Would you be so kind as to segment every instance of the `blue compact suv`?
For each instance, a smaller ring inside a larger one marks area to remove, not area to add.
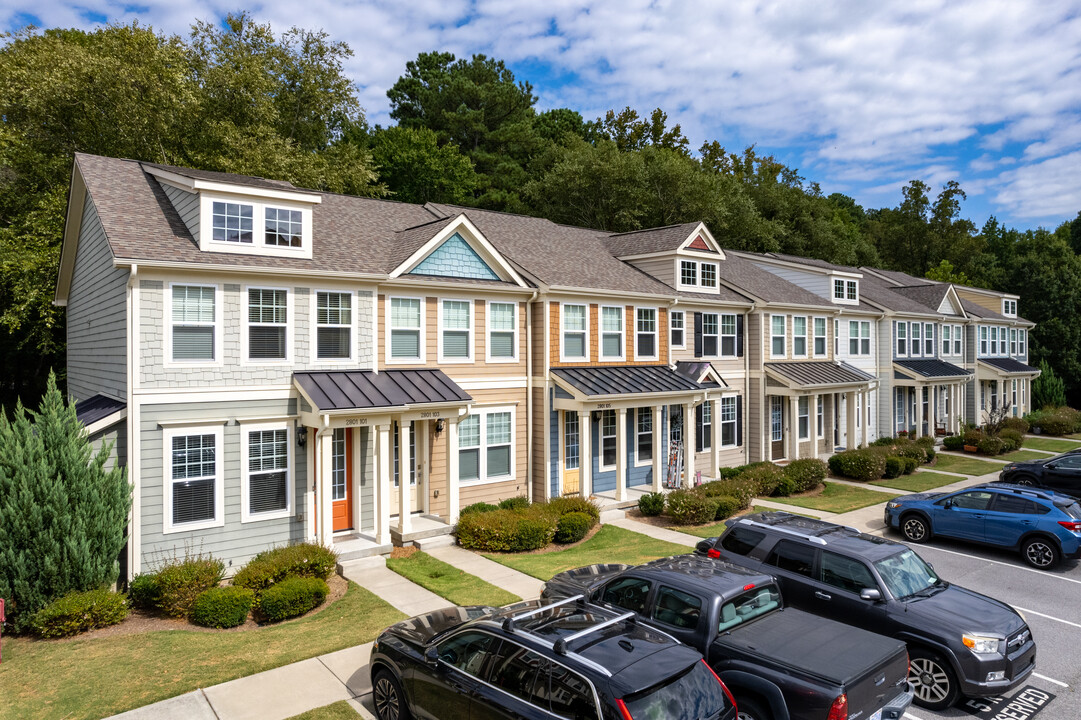
[[[1081,557],[1081,507],[1074,497],[1032,487],[1002,483],[989,483],[949,493],[922,493],[898,497],[886,505],[885,522],[913,543],[923,543],[935,535],[1017,550],[1029,565],[1038,569],[1052,569],[1063,559]]]

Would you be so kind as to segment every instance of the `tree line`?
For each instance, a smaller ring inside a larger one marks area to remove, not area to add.
[[[481,55],[460,59],[447,52],[421,53],[387,91],[394,126],[370,126],[343,66],[353,50],[322,32],[295,28],[279,34],[243,13],[216,25],[197,21],[186,37],[157,33],[142,24],[113,25],[92,31],[29,28],[6,36],[0,57],[0,403],[11,408],[17,395],[32,406],[43,392],[50,367],[62,375],[64,364],[63,311],[52,305],[72,156],[75,151],[290,180],[301,187],[412,202],[445,202],[540,216],[559,222],[617,232],[703,219],[722,244],[735,249],[791,253],[849,265],[867,265],[1020,294],[1020,314],[1038,324],[1029,343],[1032,363],[1047,361],[1064,381],[1068,399],[1081,402],[1081,329],[1071,319],[1081,314],[1081,216],[1056,228],[1019,231],[990,218],[981,228],[962,215],[963,188],[954,180],[937,189],[915,179],[902,188],[897,207],[865,208],[843,193],[824,194],[819,184],[752,146],[734,152],[715,139],[692,151],[689,140],[660,107],[644,115],[627,106],[590,120],[571,108],[540,110],[531,83],[518,79],[503,61]]]

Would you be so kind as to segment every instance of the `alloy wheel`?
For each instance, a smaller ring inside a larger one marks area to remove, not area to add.
[[[918,518],[909,518],[904,521],[903,530],[905,537],[914,542],[922,542],[926,537],[927,533],[927,529],[923,520]]]
[[[1026,558],[1031,565],[1040,568],[1044,568],[1053,564],[1055,555],[1054,549],[1046,543],[1041,541],[1035,541],[1029,543],[1026,547],[1025,552]]]
[[[388,677],[382,676],[377,681],[374,690],[374,703],[377,716],[382,720],[400,720],[400,702],[397,690],[392,681]]]
[[[949,695],[951,690],[951,680],[949,675],[939,663],[929,657],[911,658],[910,665],[909,681],[913,686],[915,696],[924,703],[935,704],[943,702]]]

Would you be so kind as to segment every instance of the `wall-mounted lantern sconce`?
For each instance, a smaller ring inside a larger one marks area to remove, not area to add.
[[[445,425],[445,420],[441,418],[436,421],[435,427],[435,431],[437,434],[443,432]]]
[[[296,439],[298,447],[303,448],[306,446],[307,427],[299,424],[299,420],[295,424]]]

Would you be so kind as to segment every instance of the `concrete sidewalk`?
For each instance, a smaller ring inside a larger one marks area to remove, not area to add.
[[[609,524],[657,539],[689,547],[688,552],[701,539],[696,536],[634,520],[624,517],[607,520]]]
[[[465,572],[474,575],[491,584],[515,594],[525,600],[534,599],[539,597],[544,585],[542,581],[455,545],[449,545],[426,550],[428,554]]]
[[[344,577],[378,596],[405,614],[410,617],[434,611],[452,605],[449,601],[414,583],[386,567],[386,559],[381,555],[341,563],[341,570]]]

